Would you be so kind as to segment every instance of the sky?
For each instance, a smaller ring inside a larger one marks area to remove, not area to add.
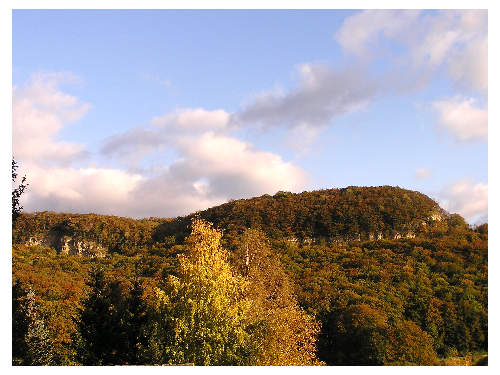
[[[419,191],[438,201],[449,212],[461,214],[472,224],[488,221],[488,11],[461,10],[433,11],[328,10],[316,11],[220,11],[14,10],[12,18],[12,151],[30,185],[21,202],[27,212],[44,211],[94,213],[134,217],[175,217],[237,199],[276,193],[281,190],[296,192],[351,186],[391,185]]]

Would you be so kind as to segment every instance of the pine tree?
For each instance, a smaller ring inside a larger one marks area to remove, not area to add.
[[[12,365],[22,365],[24,360],[26,357],[27,349],[25,339],[28,330],[29,320],[23,308],[23,301],[26,297],[26,293],[22,288],[18,280],[12,286]]]
[[[143,299],[143,295],[144,291],[142,285],[139,280],[135,280],[130,291],[130,293],[125,302],[125,312],[123,321],[127,335],[127,344],[126,363],[131,364],[142,364],[142,359],[141,357],[143,348],[147,345],[147,339],[145,331],[145,327],[148,320],[147,311],[147,307]]]
[[[124,317],[124,302],[121,288],[118,282],[108,282],[105,278],[103,269],[98,269],[91,272],[89,283],[90,291],[89,295],[82,303],[83,307],[79,311],[79,319],[75,322],[77,326],[80,339],[78,354],[81,363],[85,365],[117,365],[127,363],[127,333],[124,327],[123,321]]]

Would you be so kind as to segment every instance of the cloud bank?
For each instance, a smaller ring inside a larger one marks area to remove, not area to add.
[[[231,198],[249,197],[284,190],[296,191],[304,188],[306,177],[305,172],[274,153],[262,151],[247,143],[221,132],[229,123],[229,114],[221,110],[183,109],[152,119],[147,126],[134,128],[106,139],[101,150],[103,157],[115,157],[138,163],[146,155],[166,147],[176,153],[176,160],[150,174],[99,166],[76,168],[71,166],[71,162],[88,153],[83,145],[58,140],[59,132],[66,126],[84,116],[90,106],[60,90],[61,77],[57,75],[34,76],[23,88],[13,90],[13,144],[14,154],[21,164],[20,174],[27,174],[30,185],[23,199],[23,204],[27,212],[46,210],[83,213],[88,212],[136,217],[162,216],[169,217],[181,215],[222,203]]]

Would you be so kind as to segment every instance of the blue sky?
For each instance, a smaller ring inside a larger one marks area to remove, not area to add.
[[[425,193],[438,200],[448,211],[460,213],[471,222],[486,221],[488,196],[488,148],[487,12],[481,11],[95,11],[14,10],[13,15],[13,152],[30,180],[30,190],[23,203],[27,211],[91,212],[137,217],[181,215],[238,198],[245,198],[282,190],[299,191],[350,186],[396,185]]]

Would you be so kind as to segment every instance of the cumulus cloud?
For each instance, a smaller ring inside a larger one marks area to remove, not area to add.
[[[30,185],[24,201],[24,207],[27,212],[49,210],[63,212],[111,214],[126,216],[131,216],[130,209],[130,204],[136,204],[133,202],[129,202],[133,191],[144,178],[140,175],[128,173],[117,169],[96,168],[45,167],[30,164],[23,168],[27,173]]]
[[[143,156],[164,148],[175,151],[176,160],[148,174],[100,166],[94,162],[92,167],[75,168],[70,162],[85,153],[83,145],[63,141],[59,139],[60,130],[69,123],[79,120],[91,107],[77,98],[61,91],[60,84],[70,81],[71,76],[52,74],[33,76],[26,85],[14,89],[13,112],[13,149],[17,159],[21,162],[20,175],[27,174],[30,185],[22,203],[27,212],[47,210],[84,213],[88,212],[136,217],[161,216],[166,217],[181,215],[222,203],[231,198],[243,198],[284,190],[298,191],[305,185],[305,173],[299,168],[285,161],[278,155],[260,150],[248,143],[227,135],[230,115],[223,110],[183,109],[154,119],[144,127],[137,127],[108,138],[101,149],[101,155],[139,160]]]
[[[478,90],[487,90],[487,72],[488,68],[487,49],[487,10],[464,10],[420,11],[400,10],[396,11],[386,10],[365,10],[348,17],[335,35],[336,40],[346,52],[367,61],[382,56],[393,56],[393,67],[401,67],[405,75],[413,73],[414,83],[422,80],[422,74],[434,72],[442,65],[446,68],[450,76],[457,84]],[[384,41],[398,42],[400,53],[385,47]]]
[[[174,148],[177,140],[180,136],[188,134],[192,135],[201,134],[206,131],[225,132],[229,127],[229,122],[230,114],[222,110],[215,110],[211,111],[200,108],[192,109],[188,108],[186,109],[179,109],[171,113],[161,116],[154,117],[149,123],[141,127],[136,127],[119,134],[115,134],[105,139],[100,151],[105,156],[118,158],[123,164],[129,167],[135,167],[142,157],[155,151],[161,150],[168,146]]]
[[[487,140],[488,134],[488,110],[477,106],[475,98],[467,98],[455,97],[450,99],[433,102],[432,107],[438,114],[438,124],[449,131],[458,141]]]
[[[142,199],[142,212],[138,211],[138,217],[147,213],[162,216],[167,212],[171,215],[180,215],[222,203],[231,198],[246,198],[280,190],[298,191],[305,186],[305,173],[299,168],[282,160],[280,156],[269,152],[265,152],[257,149],[250,144],[231,137],[208,132],[198,137],[187,136],[178,140],[177,146],[180,157],[162,172],[140,184],[134,193]]]
[[[231,137],[217,135],[209,131],[197,139],[185,138],[180,141],[179,147],[183,157],[181,161],[173,166],[177,171],[179,169],[192,175],[207,180],[207,193],[214,196],[233,197],[248,197],[281,190],[297,191],[304,186],[305,180],[304,172],[290,163],[284,162],[280,156],[272,153],[259,150],[250,144]]]
[[[365,75],[353,68],[348,68],[338,71],[323,63],[303,64],[298,67],[299,77],[299,85],[287,93],[277,92],[264,93],[257,97],[255,101],[236,113],[232,117],[233,122],[250,126],[259,126],[263,128],[268,128],[278,126],[284,126],[292,128],[299,127],[322,127],[328,125],[333,117],[344,114],[364,106],[371,101],[377,92],[377,85]]]
[[[415,171],[415,177],[419,180],[425,180],[430,178],[432,174],[431,170],[430,170],[426,168],[420,168]]]
[[[281,190],[297,191],[303,188],[305,183],[305,173],[299,168],[282,160],[278,155],[256,149],[252,145],[230,137],[209,132],[195,137],[185,136],[175,142],[180,157],[160,172],[150,176],[113,169],[101,168],[47,168],[29,167],[29,181],[36,181],[31,186],[24,205],[27,211],[50,210],[70,212],[89,212],[136,217],[160,216],[167,217],[181,215],[222,203],[231,198],[245,198]]]
[[[61,129],[69,124],[78,120],[85,115],[90,108],[89,104],[81,102],[78,98],[62,92],[60,88],[60,84],[76,82],[77,78],[69,74],[34,74],[25,85],[13,88],[13,148],[15,157],[24,161],[35,161],[39,163],[62,165],[67,164],[76,159],[81,158],[87,155],[84,145],[58,139],[58,134]]]
[[[444,189],[440,194],[440,202],[443,208],[452,213],[458,213],[464,217],[470,224],[476,224],[487,220],[488,212],[488,183],[475,183],[468,179],[462,179],[454,182]]]

